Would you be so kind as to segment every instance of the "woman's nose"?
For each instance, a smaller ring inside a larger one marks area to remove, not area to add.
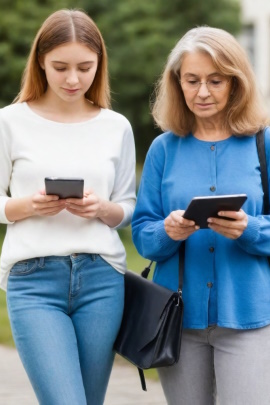
[[[201,82],[200,85],[198,92],[198,96],[202,98],[205,98],[209,96],[210,94],[208,87],[207,88],[207,83],[205,82]]]
[[[79,81],[77,73],[75,70],[73,70],[69,72],[67,76],[66,81],[69,85],[74,85],[78,83]]]

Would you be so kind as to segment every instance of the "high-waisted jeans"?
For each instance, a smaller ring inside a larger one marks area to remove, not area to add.
[[[20,356],[40,404],[45,405],[99,405],[103,404],[114,357],[113,346],[121,321],[124,302],[124,277],[106,262],[98,254],[75,254],[70,256],[52,256],[32,259],[16,263],[11,271],[8,282],[7,297],[8,309],[14,340]]]

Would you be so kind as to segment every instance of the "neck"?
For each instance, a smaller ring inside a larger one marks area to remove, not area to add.
[[[94,105],[88,100],[83,97],[79,99],[74,102],[66,102],[53,96],[49,93],[45,93],[41,98],[35,101],[29,103],[30,107],[38,114],[47,119],[58,122],[79,122],[88,120],[96,116],[100,111],[99,107]]]
[[[55,111],[56,113],[63,114],[73,115],[77,112],[85,110],[89,105],[90,103],[83,97],[80,98],[74,102],[67,102],[56,97],[49,92],[46,92],[40,100],[40,105],[41,105],[48,110]]]
[[[218,141],[223,140],[228,138],[232,135],[231,134],[228,130],[224,129],[221,123],[222,122],[217,121],[213,120],[196,120],[196,124],[194,132],[194,135],[197,139],[211,141]]]

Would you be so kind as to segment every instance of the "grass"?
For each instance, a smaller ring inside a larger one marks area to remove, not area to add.
[[[127,266],[129,269],[139,273],[142,271],[149,261],[144,259],[137,253],[135,248],[132,242],[131,235],[131,231],[130,227],[120,230],[120,236],[125,246],[127,254]],[[0,290],[0,344],[4,344],[10,346],[14,346],[14,344],[11,332],[6,306],[6,293],[2,290]],[[158,378],[156,370],[146,370],[145,375],[149,378],[157,379]],[[5,227],[2,225],[0,225],[0,249],[1,247],[5,232]]]

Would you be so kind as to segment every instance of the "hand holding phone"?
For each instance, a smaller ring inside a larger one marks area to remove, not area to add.
[[[207,229],[208,227],[207,219],[211,217],[222,218],[222,217],[217,215],[219,211],[239,211],[242,206],[247,198],[247,194],[235,194],[231,195],[209,196],[195,197],[192,199],[183,216],[184,218],[192,220],[202,229]],[[227,220],[231,220],[230,219],[226,217]]]

